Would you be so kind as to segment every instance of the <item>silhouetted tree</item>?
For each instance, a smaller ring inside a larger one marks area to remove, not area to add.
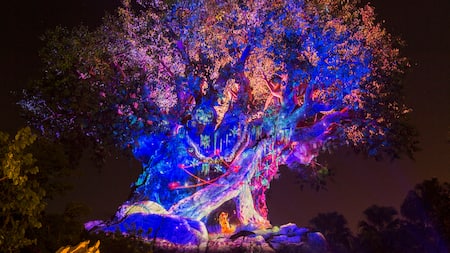
[[[348,227],[347,221],[343,215],[336,212],[332,212],[328,213],[320,213],[315,217],[311,219],[309,223],[311,224],[313,229],[320,231],[324,235],[327,240],[331,252],[336,253],[352,252],[352,248],[354,239],[351,231]]]
[[[364,210],[365,220],[359,222],[358,243],[359,241],[357,252],[371,253],[388,252],[396,252],[396,239],[397,241],[396,234],[401,223],[398,217],[398,212],[392,207],[382,207],[374,205]]]
[[[310,221],[314,229],[322,232],[328,240],[331,252],[382,253],[448,253],[449,249],[450,195],[450,184],[447,182],[441,183],[438,179],[434,178],[416,185],[413,190],[409,191],[401,206],[401,217],[393,207],[382,207],[374,205],[364,211],[364,220],[359,222],[359,232],[356,237],[352,236],[344,217],[336,212],[326,213],[320,213]]]
[[[448,252],[450,239],[450,184],[446,182],[441,184],[436,177],[430,180],[426,180],[415,186],[414,190],[409,191],[404,201],[401,206],[401,214],[406,220],[405,229],[418,249],[424,252]]]

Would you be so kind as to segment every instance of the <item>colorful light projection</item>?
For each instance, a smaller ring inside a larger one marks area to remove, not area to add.
[[[50,102],[41,100],[48,87],[21,105],[35,115],[47,131],[62,125],[71,131],[76,128],[102,145],[106,130],[119,144],[132,149],[134,155],[143,165],[143,172],[134,185],[132,196],[116,215],[119,226],[126,233],[127,220],[145,219],[139,213],[157,223],[145,222],[149,229],[170,216],[197,224],[217,219],[223,204],[232,202],[232,210],[225,210],[237,228],[256,229],[270,227],[265,195],[282,164],[307,177],[323,177],[328,171],[316,161],[320,153],[345,144],[375,156],[384,151],[395,155],[398,150],[398,122],[408,111],[398,97],[399,85],[391,79],[401,73],[406,62],[394,47],[392,38],[375,20],[372,7],[358,8],[353,1],[301,1],[279,0],[244,1],[181,1],[170,7],[159,1],[137,1],[138,9],[130,1],[124,0],[117,19],[105,19],[105,24],[88,37],[86,32],[75,35],[80,42],[67,49],[83,45],[74,56],[54,63],[46,73],[60,73],[71,60],[77,73],[75,89],[98,94],[98,101],[85,106],[66,108],[75,105],[60,92],[60,105],[54,105],[52,93]],[[63,83],[68,79],[61,79],[58,74],[46,78]]]
[[[135,184],[134,196],[130,203],[144,200],[161,205],[168,214],[183,217],[208,223],[211,219],[221,224],[221,232],[232,227],[258,229],[270,227],[265,195],[270,183],[277,175],[279,166],[284,164],[312,177],[322,177],[328,171],[315,160],[320,153],[337,144],[363,145],[375,139],[382,139],[388,130],[385,117],[368,112],[368,97],[373,97],[373,88],[382,89],[376,73],[383,68],[396,68],[402,61],[395,50],[389,55],[377,55],[379,49],[373,47],[387,36],[373,22],[371,8],[357,9],[355,17],[350,17],[340,4],[324,3],[322,7],[307,2],[279,1],[239,4],[228,1],[213,7],[213,0],[198,5],[195,1],[176,4],[168,18],[193,30],[170,26],[179,35],[173,49],[178,57],[161,65],[160,72],[165,72],[173,77],[178,102],[168,111],[176,111],[174,118],[170,113],[163,113],[165,133],[137,135],[134,155],[144,163],[144,172]],[[229,201],[235,203],[229,214],[235,217],[235,224],[224,225],[223,212],[216,211]],[[172,66],[181,66],[184,72],[177,75]],[[378,66],[382,60],[385,65],[388,58],[395,64]],[[218,230],[212,225],[209,232]],[[371,33],[373,38],[362,38]]]
[[[270,227],[267,215],[265,192],[269,189],[271,180],[277,176],[279,166],[285,164],[316,176],[321,172],[322,167],[316,163],[316,157],[330,143],[354,133],[348,130],[352,124],[351,120],[362,107],[363,92],[362,85],[367,83],[372,73],[370,67],[373,57],[370,48],[364,47],[360,37],[365,30],[357,26],[345,27],[342,20],[327,17],[320,21],[313,18],[323,10],[308,3],[279,2],[285,7],[291,7],[290,11],[280,7],[275,7],[275,2],[267,1],[260,4],[248,3],[241,6],[234,3],[224,3],[222,7],[214,7],[208,2],[201,8],[194,2],[176,4],[168,19],[175,20],[189,27],[189,22],[196,22],[193,31],[203,42],[214,45],[214,50],[194,40],[194,35],[174,26],[170,27],[180,35],[173,48],[180,62],[163,64],[159,71],[172,74],[179,101],[169,110],[176,111],[174,118],[170,113],[162,114],[165,132],[137,135],[134,155],[144,163],[144,171],[136,183],[132,201],[151,201],[162,206],[170,214],[205,221],[212,212],[231,199],[235,204],[235,214],[241,226],[252,226],[257,229]],[[205,32],[204,22],[209,23],[200,14],[201,12],[216,20],[211,23],[220,31],[214,34],[210,28]],[[230,8],[230,14],[217,18],[222,8]],[[185,71],[179,75],[170,66],[181,66]],[[239,20],[240,29],[226,21]],[[225,39],[234,29],[237,36]],[[217,38],[223,38],[223,47],[217,44]],[[253,17],[251,25],[243,17]],[[189,16],[180,16],[179,12],[187,12]],[[290,24],[285,26],[286,20],[295,19]]]

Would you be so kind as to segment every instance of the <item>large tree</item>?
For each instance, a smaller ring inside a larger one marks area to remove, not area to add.
[[[397,48],[397,42],[376,20],[373,8],[369,5],[361,6],[355,1],[308,0],[302,1],[276,0],[246,1],[182,1],[169,5],[158,0],[133,2],[124,0],[118,14],[105,17],[103,25],[92,31],[84,27],[70,31],[60,28],[45,35],[47,43],[42,52],[44,67],[43,78],[26,91],[21,104],[31,123],[48,136],[92,144],[99,153],[112,145],[129,150],[143,165],[143,171],[134,186],[130,204],[145,200],[159,205],[171,214],[202,220],[228,200],[234,202],[238,220],[242,225],[270,226],[267,216],[265,193],[282,164],[306,176],[322,176],[327,171],[316,160],[322,152],[343,146],[349,146],[370,156],[380,157],[383,153],[395,158],[401,153],[412,153],[414,146],[411,129],[403,122],[409,110],[404,104],[401,89],[400,78],[407,64]]]

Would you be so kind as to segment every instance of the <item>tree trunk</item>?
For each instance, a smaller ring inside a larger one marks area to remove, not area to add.
[[[236,206],[238,218],[243,225],[255,225],[259,228],[266,228],[271,227],[270,222],[260,214],[256,210],[254,204],[254,200],[251,193],[250,187],[248,183],[244,183],[242,186],[238,196],[235,199]]]
[[[262,151],[261,147],[245,150],[241,155],[231,166],[239,166],[239,170],[231,173],[216,181],[216,183],[209,185],[193,194],[181,200],[169,209],[169,213],[198,220],[204,218],[228,200],[235,199],[237,216],[243,225],[253,224],[259,227],[266,227],[271,226],[269,222],[254,209],[254,202],[251,193],[249,184],[251,179],[254,175],[259,166],[255,162],[261,157]]]

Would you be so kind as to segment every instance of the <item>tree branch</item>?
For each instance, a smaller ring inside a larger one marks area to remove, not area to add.
[[[302,120],[307,120],[307,119],[316,115],[319,113],[328,114],[337,108],[338,111],[340,106],[332,103],[328,104],[319,102],[312,99],[312,93],[314,89],[314,85],[311,84],[306,87],[305,91],[304,100],[303,104],[298,108],[296,109],[288,116],[289,122],[298,122]],[[346,108],[342,109],[343,110]]]
[[[170,69],[168,66],[167,68],[167,66],[161,58],[159,58],[159,61],[163,68],[166,70],[170,77],[174,78],[175,75],[173,73]]]
[[[249,45],[247,45],[243,52],[239,61],[238,64],[244,64],[245,66],[245,62],[248,57],[249,57],[251,50],[251,46]]]
[[[177,48],[181,54],[183,59],[184,59],[186,65],[190,64],[191,62],[188,54],[187,53],[182,41],[183,40],[178,40],[176,43]]]
[[[347,118],[349,117],[348,108],[346,107],[339,111],[335,111],[325,115],[320,120],[315,122],[312,126],[305,128],[300,129],[301,133],[294,135],[294,139],[299,140],[302,136],[302,139],[309,139],[316,138],[322,135],[325,139],[325,135],[330,135],[332,130],[333,126],[343,119]]]
[[[266,101],[263,111],[266,111],[272,100],[275,106],[275,100],[278,99],[280,100],[280,104],[283,104],[283,93],[281,88],[281,84],[277,85],[279,86],[273,84],[272,81],[269,80],[264,72],[263,71],[263,76],[266,83],[267,88],[268,88],[270,93],[269,96]]]

